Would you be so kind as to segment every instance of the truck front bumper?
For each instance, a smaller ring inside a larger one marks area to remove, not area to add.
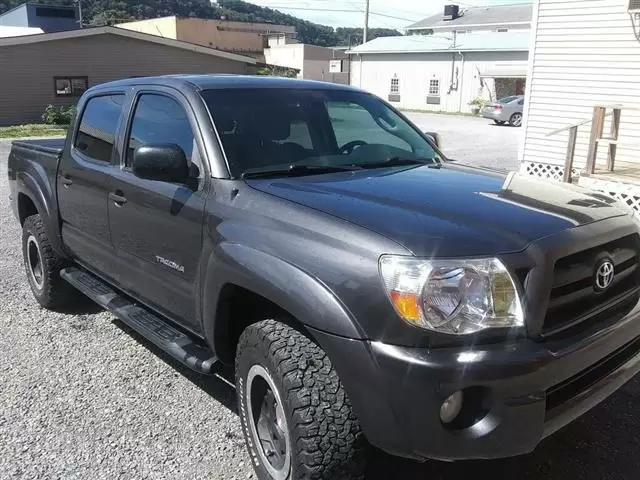
[[[543,438],[558,430],[602,401],[633,377],[640,369],[640,313],[637,307],[623,319],[599,330],[584,331],[578,336],[543,342],[524,340],[519,342],[469,347],[427,349],[394,346],[378,342],[365,342],[341,338],[318,332],[317,340],[326,350],[343,382],[365,434],[371,443],[392,454],[410,458],[448,460],[485,459],[515,456],[531,452]],[[461,389],[464,399],[460,416],[451,424],[445,426],[440,417],[440,409],[445,399]]]

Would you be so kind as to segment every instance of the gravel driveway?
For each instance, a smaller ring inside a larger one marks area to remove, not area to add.
[[[42,311],[33,300],[22,268],[19,226],[10,213],[6,175],[7,142],[0,144],[0,479],[169,479],[173,480],[254,478],[245,450],[235,409],[234,391],[222,378],[200,378],[174,363],[111,316],[87,302],[66,315]],[[586,416],[542,443],[535,454],[503,461],[419,464],[394,458],[372,451],[367,479],[467,479],[488,476],[509,479],[636,479],[640,470],[640,379],[636,379]],[[436,117],[448,143],[453,136],[445,128],[449,120],[478,123],[478,119],[459,117]],[[488,151],[495,147],[478,143],[467,152]]]
[[[443,151],[448,157],[470,165],[517,170],[519,166],[517,160],[518,144],[524,129],[511,127],[507,125],[498,126],[491,120],[476,117],[407,112],[406,115],[419,127],[424,131],[435,131],[441,135],[444,144]]]

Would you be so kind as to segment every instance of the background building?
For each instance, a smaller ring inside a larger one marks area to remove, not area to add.
[[[27,35],[31,35],[44,33],[41,28],[29,27],[24,27],[4,26],[0,25],[0,38],[15,37]]]
[[[294,37],[296,33],[295,27],[276,24],[239,22],[213,19],[183,18],[173,16],[119,24],[116,27],[213,48],[220,50],[250,55],[264,62],[264,50],[268,45],[268,36],[278,34],[289,37]]]
[[[453,112],[468,112],[472,109],[468,103],[480,96],[488,100],[523,93],[525,86],[530,33],[526,32],[500,33],[471,33],[455,38],[445,35],[382,37],[349,50],[351,58],[351,84],[369,91],[391,102],[401,108]]]
[[[500,32],[530,30],[532,16],[533,4],[524,4],[502,5],[474,7],[463,7],[455,4],[446,6],[441,14],[434,15],[413,24],[406,28],[407,34],[436,34],[449,33],[464,34],[472,32]]]
[[[577,125],[573,167],[574,180],[579,176],[578,183],[612,194],[640,209],[640,96],[640,2],[633,0],[592,0],[587,3],[566,0],[539,0],[534,11],[534,38],[529,69],[530,79],[527,89],[527,103],[524,114],[524,140],[519,153],[523,170],[529,173],[558,180],[562,179],[568,154],[570,126]],[[595,106],[607,106],[604,126],[592,121]],[[615,105],[621,107],[618,133],[610,131]],[[595,153],[594,172],[587,171],[587,160],[590,153]]]
[[[78,29],[80,27],[77,16],[77,11],[75,7],[59,6],[25,3],[0,15],[0,26],[15,27],[25,27],[38,28],[46,33]]]
[[[0,39],[0,67],[2,88],[0,92],[0,125],[39,122],[46,105],[74,105],[81,94],[89,87],[105,82],[128,77],[185,73],[223,73],[252,74],[256,72],[257,61],[253,58],[175,40],[112,27],[97,27],[71,31]]]
[[[298,43],[286,35],[273,35],[269,37],[268,46],[264,51],[265,63],[272,65],[291,68],[299,70],[298,78],[344,84],[349,84],[349,63],[346,49],[328,48]]]

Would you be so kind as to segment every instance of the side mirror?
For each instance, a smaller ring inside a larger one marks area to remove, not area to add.
[[[134,174],[138,177],[146,179],[174,183],[181,183],[186,181],[189,176],[189,168],[185,153],[182,148],[175,144],[157,144],[153,145],[145,145],[137,147],[134,151],[132,169]]]
[[[442,139],[440,135],[438,133],[434,132],[424,132],[435,144],[437,148],[441,150],[442,148]]]

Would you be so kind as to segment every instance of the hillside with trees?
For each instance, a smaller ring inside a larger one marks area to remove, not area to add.
[[[347,45],[356,45],[362,42],[362,28],[334,28],[300,19],[294,16],[239,0],[218,0],[217,4],[206,0],[82,0],[83,22],[88,25],[110,25],[129,21],[168,16],[194,17],[233,20],[237,21],[270,23],[294,26],[298,33],[298,40],[303,43],[329,47]],[[369,32],[369,40],[381,36],[401,35],[397,30],[372,28]],[[0,0],[0,14],[21,4],[26,0]],[[60,5],[76,5],[78,0],[29,0],[33,3]]]

